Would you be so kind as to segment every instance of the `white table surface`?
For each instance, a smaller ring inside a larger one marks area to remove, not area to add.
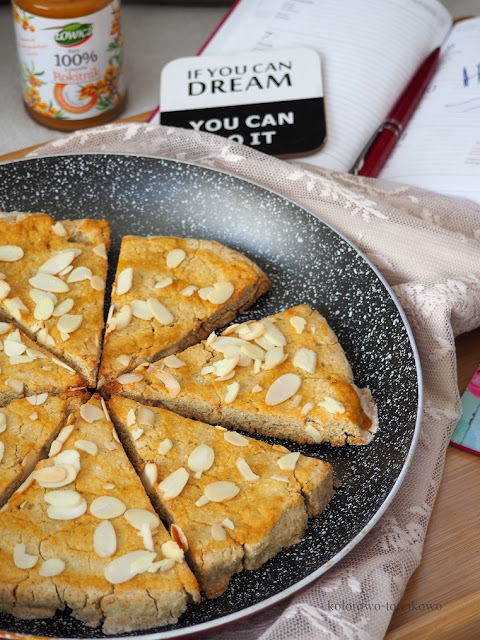
[[[128,104],[121,117],[127,117],[153,109],[158,103],[160,71],[167,62],[178,57],[194,55],[227,11],[229,6],[210,6],[148,5],[123,5],[122,11],[124,32],[128,93]],[[30,118],[23,107],[21,86],[10,5],[0,6],[0,155],[67,135],[44,127]],[[442,0],[454,17],[480,14],[480,0]]]

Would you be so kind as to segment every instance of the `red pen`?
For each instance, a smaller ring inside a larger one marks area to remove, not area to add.
[[[436,48],[424,61],[417,70],[391,110],[387,118],[380,126],[366,145],[350,170],[351,174],[372,177],[376,177],[393,149],[420,100],[427,85],[432,77],[437,65],[440,53],[440,48]]]

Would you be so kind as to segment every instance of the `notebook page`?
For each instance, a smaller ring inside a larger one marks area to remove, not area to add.
[[[472,197],[467,192],[477,192],[477,201],[480,201],[480,17],[456,23],[445,42],[437,71],[408,126],[381,173],[380,177],[424,187],[439,192],[459,195],[465,191],[465,197]]]
[[[443,6],[434,0],[243,0],[203,51],[204,55],[300,46],[313,47],[322,55],[327,127],[327,141],[318,153],[305,157],[302,161],[341,171],[348,171],[372,134],[380,124],[420,63],[445,37],[451,25],[451,17]]]

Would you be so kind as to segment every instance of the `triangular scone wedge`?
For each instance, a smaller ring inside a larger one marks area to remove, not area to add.
[[[11,323],[0,322],[0,384],[0,406],[6,405],[14,399],[43,393],[56,394],[71,388],[86,387],[87,381],[68,365],[54,356],[46,349],[32,340]]]
[[[7,507],[0,515],[0,609],[21,618],[47,618],[68,607],[72,616],[93,627],[101,625],[104,633],[116,634],[174,623],[184,610],[190,598],[199,599],[198,584],[182,558],[182,551],[171,539],[155,513],[139,479],[120,444],[115,441],[114,430],[97,395],[81,407],[60,452],[54,457],[39,463],[31,475],[32,483],[13,495]]]
[[[241,311],[247,308],[270,287],[268,278],[257,265],[243,255],[214,241],[168,237],[142,237],[128,236],[123,238],[111,300],[112,304],[107,322],[100,373],[108,384],[124,372],[131,370],[144,361],[151,362],[169,354],[182,350],[206,337],[210,332],[229,323]]]
[[[371,438],[377,424],[375,403],[368,389],[358,389],[354,384],[351,369],[342,348],[324,317],[304,304],[257,322],[249,322],[226,330],[221,337],[212,335],[205,341],[147,368],[140,367],[132,373],[121,377],[111,388],[111,392],[151,404],[158,404],[184,415],[213,424],[220,424],[237,429],[288,439],[301,443],[366,444]]]
[[[47,214],[4,214],[0,219],[0,310],[1,319],[13,322],[28,335],[72,367],[88,381],[89,386],[95,386],[100,354],[103,325],[104,293],[107,270],[107,251],[110,245],[109,224],[103,220],[81,220],[56,222]]]
[[[243,569],[256,569],[284,548],[296,543],[305,533],[308,517],[318,516],[333,495],[331,465],[320,460],[289,452],[283,447],[269,445],[222,428],[187,419],[164,409],[148,407],[114,395],[109,401],[109,408],[119,434],[146,486],[150,488],[150,495],[157,510],[169,522],[182,530],[170,529],[181,539],[183,533],[188,543],[187,559],[207,597],[216,598],[226,589],[232,575]]]
[[[54,395],[43,394],[32,396],[28,399],[21,399],[15,400],[0,410],[0,506],[4,505],[16,489],[20,487],[40,459],[47,457],[52,441],[60,435],[61,429],[65,426],[88,397],[87,392],[73,391]]]

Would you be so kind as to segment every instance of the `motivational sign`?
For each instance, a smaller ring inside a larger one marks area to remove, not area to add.
[[[302,155],[315,151],[323,144],[326,134],[323,88],[320,56],[315,50],[304,48],[252,52],[225,56],[201,56],[176,59],[167,64],[162,71],[160,89],[160,124],[214,133],[273,155],[289,156]]]

